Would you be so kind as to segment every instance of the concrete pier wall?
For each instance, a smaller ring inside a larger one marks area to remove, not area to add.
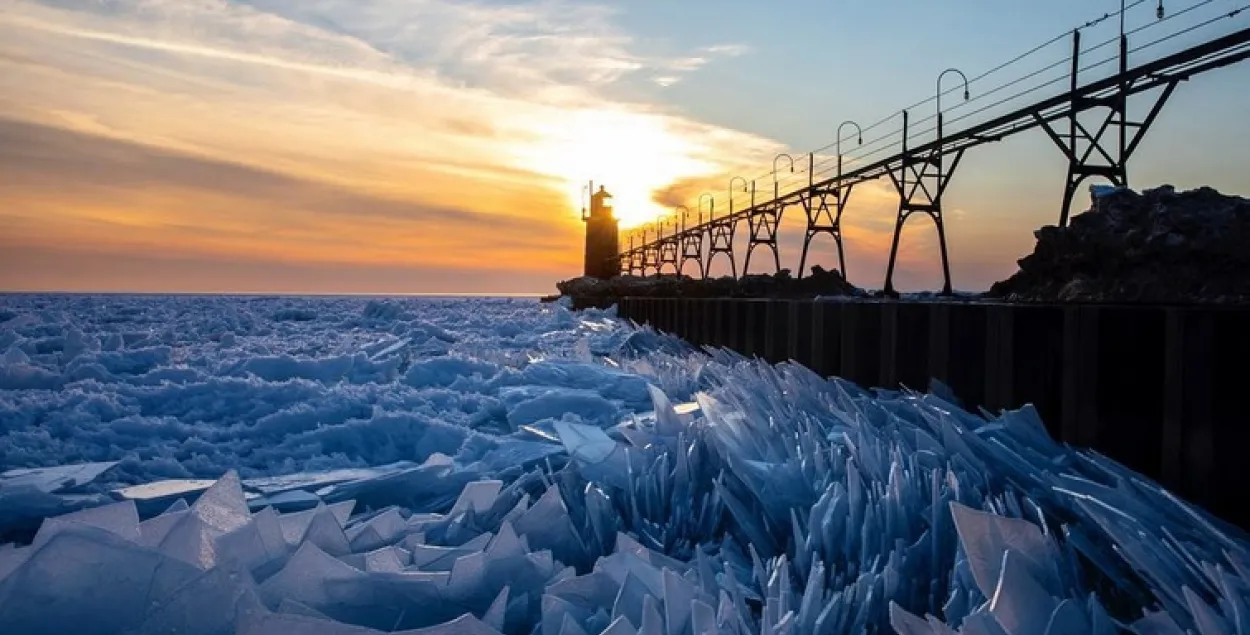
[[[684,338],[694,344],[729,348],[773,362],[794,360],[826,376],[838,376],[868,387],[927,389],[931,376],[948,385],[970,410],[980,406],[992,411],[1033,404],[1054,437],[1075,446],[1093,448],[1158,481],[1188,499],[1241,526],[1250,528],[1250,508],[1241,503],[1242,491],[1250,482],[1250,406],[1244,396],[1250,389],[1250,310],[1244,308],[1138,307],[1087,305],[1047,306],[941,302],[906,302],[720,299],[623,298],[618,304],[621,316]]]

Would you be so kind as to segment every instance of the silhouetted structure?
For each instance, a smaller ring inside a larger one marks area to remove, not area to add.
[[[1128,187],[1128,162],[1178,86],[1193,77],[1250,59],[1250,28],[1241,28],[1220,37],[1208,37],[1184,49],[1132,66],[1129,56],[1189,32],[1196,27],[1180,28],[1131,49],[1122,25],[1119,56],[1090,61],[1088,56],[1116,40],[1082,46],[1082,27],[1072,31],[1072,49],[1066,87],[1054,80],[1001,98],[947,121],[941,96],[950,92],[962,93],[965,103],[986,99],[1037,74],[987,88],[974,97],[971,90],[975,82],[953,67],[939,74],[933,99],[935,114],[915,121],[910,110],[901,110],[902,127],[870,137],[858,160],[844,171],[842,126],[854,126],[857,145],[864,144],[864,133],[894,121],[893,115],[865,128],[850,120],[839,126],[834,156],[818,161],[817,152],[808,153],[807,183],[786,193],[777,183],[778,159],[787,158],[794,173],[794,160],[788,153],[776,156],[771,174],[774,186],[771,200],[759,201],[753,196],[749,207],[733,209],[734,191],[753,191],[754,182],[734,176],[728,189],[729,213],[716,216],[715,196],[705,192],[699,199],[699,223],[668,235],[657,231],[654,239],[644,238],[617,259],[619,273],[636,272],[637,255],[681,248],[681,264],[696,259],[702,277],[708,275],[711,262],[719,253],[729,260],[729,273],[736,278],[740,272],[733,232],[745,220],[751,232],[746,254],[760,245],[774,252],[774,268],[781,269],[776,234],[786,210],[800,206],[807,220],[798,276],[804,277],[810,246],[816,235],[829,234],[835,243],[843,276],[846,268],[841,223],[848,198],[855,185],[888,177],[898,198],[898,210],[883,289],[886,295],[898,297],[892,281],[905,222],[916,213],[931,218],[936,228],[943,275],[943,295],[953,294],[943,211],[943,197],[966,151],[1039,128],[1058,147],[1068,164],[1058,225],[1066,228],[1074,196],[1083,182],[1094,177],[1117,187]],[[659,275],[659,261],[644,259],[641,275]],[[1089,72],[1118,58],[1119,70],[1111,75]],[[953,72],[962,80],[955,88],[945,87],[941,80]],[[965,122],[972,116],[1007,110],[977,123]],[[1232,11],[1203,24],[1237,17],[1241,11]],[[897,152],[881,157],[896,140],[901,144]],[[833,165],[833,174],[817,167],[826,161]],[[950,131],[947,123],[964,122],[962,129]],[[710,214],[703,217],[703,199],[708,197]],[[1139,109],[1129,109],[1129,102],[1142,102]]]
[[[938,394],[952,395],[975,412],[979,406],[993,412],[1032,405],[1052,438],[1107,455],[1243,528],[1250,529],[1250,508],[1243,504],[1240,484],[1250,479],[1250,463],[1243,459],[1250,432],[1245,423],[1244,388],[1250,379],[1244,360],[1250,355],[1250,311],[1244,307],[1078,304],[1009,304],[956,301],[883,302],[873,301],[666,297],[615,298],[619,316],[679,337],[696,346],[725,347],[775,363],[794,360],[821,375],[840,378],[867,387],[925,389],[933,377],[945,385]],[[1118,475],[1108,475],[1109,482],[1132,487]]]
[[[583,208],[582,219],[586,224],[586,234],[584,268],[584,276],[606,279],[617,275],[619,267],[616,260],[620,254],[618,240],[618,223],[610,203],[611,195],[600,186],[599,191],[591,193],[589,211]]]

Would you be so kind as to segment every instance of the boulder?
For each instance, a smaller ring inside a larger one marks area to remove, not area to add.
[[[1123,188],[1095,191],[1093,208],[1072,218],[1067,228],[1047,226],[1035,232],[1037,243],[1033,253],[1018,261],[1019,272],[993,285],[987,296],[1010,301],[1189,304],[1198,303],[1246,303],[1250,296],[1250,199],[1224,195],[1208,187],[1178,193],[1171,185],[1138,193]]]
[[[819,296],[865,296],[864,292],[847,282],[837,270],[831,271],[813,265],[811,275],[797,280],[785,269],[773,275],[749,275],[739,279],[725,277],[705,280],[670,274],[656,277],[620,276],[609,279],[582,277],[560,282],[556,285],[562,295],[584,302],[604,298],[641,297],[732,298],[776,298],[795,299]]]

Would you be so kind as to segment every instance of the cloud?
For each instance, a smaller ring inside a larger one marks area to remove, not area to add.
[[[296,3],[279,0],[250,0],[246,3],[257,11],[303,24],[312,24],[364,43],[397,62],[418,67],[431,67],[468,85],[511,95],[538,96],[556,101],[592,99],[581,90],[611,83],[645,67],[647,61],[629,50],[633,38],[617,30],[611,22],[617,12],[613,8],[568,0],[544,0],[536,2],[500,4],[435,0],[375,0],[367,3],[338,0],[312,0]]]
[[[457,208],[430,205],[349,190],[338,186],[238,164],[51,127],[0,119],[0,171],[10,177],[0,226],[6,226],[2,242],[18,245],[97,250],[103,247],[156,255],[186,254],[318,263],[386,262],[444,267],[478,265],[485,253],[508,258],[517,269],[543,263],[574,261],[551,254],[579,237],[570,225],[562,230],[526,218],[501,216]],[[474,231],[484,225],[494,228],[490,234]]]
[[[10,0],[0,15],[0,118],[31,123],[56,160],[25,165],[25,209],[0,208],[0,223],[18,224],[50,243],[71,234],[81,240],[90,234],[84,221],[184,229],[177,239],[236,256],[244,248],[304,259],[401,257],[399,248],[362,249],[375,237],[441,232],[450,238],[422,249],[426,263],[477,258],[470,247],[536,239],[547,251],[531,257],[573,269],[577,261],[581,184],[592,178],[615,191],[618,213],[633,224],[661,212],[651,193],[681,180],[720,174],[776,150],[769,139],[708,125],[655,105],[610,99],[611,86],[655,73],[678,77],[669,67],[698,68],[687,59],[733,54],[732,47],[664,57],[645,50],[615,25],[613,9],[567,0],[502,4],[438,0],[177,1],[173,0]],[[272,236],[261,242],[209,241],[225,224],[257,234],[279,225],[291,228],[279,250]],[[93,172],[109,152],[133,162]],[[184,211],[173,213],[178,192],[188,193]],[[73,144],[83,144],[91,158],[74,159]],[[354,205],[357,225],[342,224],[342,216]],[[52,128],[80,134],[55,139]]]
[[[748,46],[736,44],[725,44],[705,47],[699,50],[697,55],[657,61],[656,65],[663,69],[664,73],[653,77],[652,82],[662,87],[669,87],[681,81],[683,75],[696,72],[711,63],[717,58],[730,57],[736,57],[746,54],[749,50]]]
[[[742,44],[723,44],[706,47],[704,50],[705,52],[712,55],[728,57],[735,57],[747,54],[751,48]]]
[[[48,247],[18,244],[0,249],[0,288],[28,292],[62,291],[67,292],[126,292],[159,293],[194,291],[208,293],[361,293],[384,294],[409,293],[555,293],[554,282],[563,273],[559,267],[517,270],[504,268],[488,261],[473,267],[414,266],[406,263],[355,263],[277,262],[255,258],[225,259],[197,254],[130,253],[106,246],[83,248]]]
[[[551,131],[571,116],[583,119],[632,119],[678,141],[656,149],[677,160],[698,151],[697,171],[708,171],[707,139],[718,135],[717,150],[730,157],[734,140],[754,145],[751,135],[729,133],[637,104],[619,104],[595,96],[595,87],[616,77],[593,69],[625,67],[637,60],[620,48],[625,39],[601,24],[610,11],[556,2],[500,6],[438,2],[256,2],[246,6],[216,2],[188,4],[154,0],[110,4],[104,13],[85,2],[63,2],[80,10],[70,12],[30,3],[0,19],[12,26],[11,53],[26,63],[11,64],[5,82],[39,111],[84,114],[132,139],[293,170],[316,169],[349,153],[355,161],[379,157],[442,172],[457,163],[516,168],[530,163],[516,160],[533,142],[550,147]],[[601,152],[600,130],[579,130],[580,138],[565,137],[561,142],[587,154]],[[571,166],[598,169],[594,157],[580,157],[576,165],[547,166],[545,176],[576,184],[584,178],[568,174]],[[461,68],[446,68],[445,60],[462,60]],[[470,66],[490,70],[475,77]],[[68,82],[79,89],[66,95]],[[87,93],[96,101],[84,106]]]

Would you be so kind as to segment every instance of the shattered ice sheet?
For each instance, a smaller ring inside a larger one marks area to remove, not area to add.
[[[630,335],[608,311],[580,317],[559,305],[542,305],[530,299],[479,299],[84,296],[0,295],[0,471],[117,461],[99,489],[171,479],[213,479],[234,468],[245,481],[310,472],[335,472],[325,482],[358,477],[350,471],[406,462],[420,464],[435,452],[473,462],[487,446],[470,441],[512,438],[518,423],[565,415],[569,402],[606,425],[646,405],[648,379],[633,371],[601,361]],[[504,394],[520,390],[532,397],[505,404]],[[259,490],[271,494],[284,486],[276,480]]]
[[[0,297],[0,470],[0,519],[36,519],[2,528],[15,541],[0,546],[0,633],[400,633],[510,635],[897,634],[901,635],[1250,634],[1250,540],[1106,458],[1055,444],[1030,408],[991,420],[961,410],[934,394],[870,393],[792,365],[770,366],[721,351],[698,353],[648,331],[642,338],[607,312],[571,313],[561,306],[515,301],[253,298]]]
[[[9,488],[30,487],[46,493],[55,493],[90,483],[118,464],[115,461],[38,468],[13,469],[0,473],[0,487]]]

